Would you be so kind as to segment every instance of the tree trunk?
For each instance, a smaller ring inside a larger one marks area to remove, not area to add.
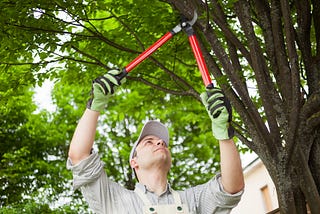
[[[279,166],[278,164],[278,170],[275,172],[277,177],[273,179],[277,191],[278,201],[280,206],[281,203],[280,209],[281,213],[290,213],[294,214],[296,213],[294,203],[294,194],[293,192],[294,188],[297,189],[295,183],[292,179],[290,175],[291,173],[286,171],[289,169],[287,169],[280,164]]]
[[[312,213],[319,213],[320,209],[320,197],[318,191],[319,187],[316,182],[320,175],[314,172],[320,168],[314,169],[314,165],[320,164],[310,158],[305,156],[297,145],[292,156],[288,156],[284,149],[282,154],[277,154],[278,157],[281,157],[276,164],[272,164],[271,157],[267,157],[267,161],[264,161],[266,167],[275,185],[277,192],[280,211],[284,214],[302,214],[307,213],[307,203]],[[312,150],[310,157],[313,156],[320,157],[319,150]],[[313,145],[319,145],[317,141]],[[309,163],[305,161],[309,159]],[[292,157],[289,160],[288,157]]]
[[[309,159],[309,163],[310,169],[317,187],[319,193],[320,191],[320,137],[319,135],[320,133],[318,133],[314,143],[312,146],[310,155]]]

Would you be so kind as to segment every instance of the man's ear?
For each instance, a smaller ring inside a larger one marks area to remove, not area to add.
[[[130,164],[131,168],[135,168],[138,167],[138,163],[136,162],[135,158],[134,158],[130,160]]]

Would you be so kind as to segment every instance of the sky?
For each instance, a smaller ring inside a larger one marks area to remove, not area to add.
[[[35,93],[33,97],[34,102],[38,105],[39,110],[44,109],[49,110],[47,111],[51,112],[55,111],[55,106],[52,101],[51,96],[51,92],[53,88],[54,84],[55,83],[49,80],[45,80],[42,86],[41,87],[37,86],[35,89]]]

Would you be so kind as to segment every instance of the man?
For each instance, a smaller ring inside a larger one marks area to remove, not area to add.
[[[131,151],[129,161],[138,181],[134,191],[128,190],[108,178],[103,168],[103,163],[96,152],[92,151],[99,114],[104,108],[108,100],[118,86],[123,82],[120,77],[122,73],[116,70],[111,70],[105,75],[94,80],[92,88],[92,96],[83,115],[78,124],[70,145],[67,167],[72,170],[74,179],[73,184],[75,189],[81,188],[82,193],[91,208],[95,213],[126,214],[156,213],[160,214],[181,213],[199,213],[203,214],[212,213],[230,213],[231,209],[237,205],[243,192],[244,182],[239,154],[233,141],[233,129],[229,124],[231,120],[231,107],[221,91],[217,88],[209,89],[201,95],[204,104],[212,121],[212,130],[215,137],[219,140],[221,159],[221,174],[217,175],[206,183],[178,192],[173,190],[167,180],[167,176],[171,166],[171,155],[168,148],[169,142],[169,136],[167,128],[161,123],[157,121],[150,121],[145,124]]]

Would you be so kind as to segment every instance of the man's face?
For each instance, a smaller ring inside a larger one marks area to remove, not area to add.
[[[142,139],[136,148],[136,153],[135,160],[139,166],[139,168],[143,168],[145,169],[157,167],[163,168],[165,170],[169,171],[169,170],[171,166],[171,155],[169,150],[166,144],[163,140],[156,136],[152,135],[148,135]]]

